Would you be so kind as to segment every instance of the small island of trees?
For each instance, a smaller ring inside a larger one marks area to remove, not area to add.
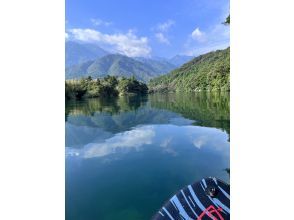
[[[90,76],[79,80],[65,80],[65,98],[68,99],[95,98],[93,97],[115,97],[119,95],[136,94],[148,94],[148,89],[147,85],[135,79],[135,77],[128,78],[122,77],[123,78],[118,78],[114,76],[107,76],[101,79],[94,79]]]

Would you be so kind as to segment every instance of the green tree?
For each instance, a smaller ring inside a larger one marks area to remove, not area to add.
[[[113,76],[106,76],[104,79],[104,81],[105,83],[110,85],[112,87],[116,87],[118,83],[118,81],[117,77]]]
[[[93,80],[91,77],[83,78],[79,80],[65,81],[65,95],[66,99],[80,99],[84,97],[86,98],[103,97],[114,97],[119,94],[123,95],[132,93],[133,94],[145,94],[148,92],[148,88],[146,84],[140,82],[133,77],[129,78],[123,78],[119,80],[117,77],[112,76],[108,76],[102,79]]]
[[[230,15],[228,15],[224,23],[226,25],[230,25]]]

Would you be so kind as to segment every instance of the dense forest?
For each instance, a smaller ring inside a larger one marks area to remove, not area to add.
[[[80,80],[65,80],[65,96],[66,100],[71,99],[92,98],[97,97],[115,97],[119,95],[132,94],[145,94],[149,91],[147,85],[135,79],[134,77],[128,78],[123,77],[119,79],[113,76],[108,76],[102,79],[93,79],[89,76]]]
[[[205,90],[212,91],[220,91],[218,90],[226,91],[230,91],[230,48],[223,50],[219,50],[202,55],[195,58],[189,62],[183,65],[179,68],[174,70],[168,74],[152,79],[149,84],[149,91],[151,92],[178,91],[201,91]]]

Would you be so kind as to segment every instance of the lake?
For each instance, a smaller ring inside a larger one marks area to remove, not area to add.
[[[66,136],[65,140],[66,190],[66,220],[149,220],[167,200],[180,189],[187,185],[206,177],[213,176],[223,180],[229,183],[229,175],[225,170],[230,167],[230,151],[229,136],[230,130],[229,93],[172,93],[170,94],[154,94],[144,97],[138,97],[134,96],[109,99],[94,99],[66,102],[65,122]]]

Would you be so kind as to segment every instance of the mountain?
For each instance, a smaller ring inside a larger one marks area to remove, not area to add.
[[[152,59],[141,57],[137,57],[133,59],[135,59],[145,64],[146,65],[150,66],[156,72],[160,74],[164,74],[169,72],[177,67],[177,66],[174,65],[170,63],[166,60],[162,59],[163,60],[158,60]]]
[[[152,56],[152,60],[160,61],[164,61],[169,62],[169,58],[162,57],[158,56]]]
[[[168,62],[178,67],[179,67],[185,63],[193,59],[195,57],[191,56],[181,55],[177,55],[173,57],[169,59],[168,58]]]
[[[66,41],[65,46],[65,66],[68,67],[74,65],[81,64],[86,61],[93,60],[106,55],[109,54],[109,53],[98,46],[94,44],[86,43],[80,43],[72,41]]]
[[[149,84],[149,89],[151,92],[160,91],[191,91],[212,90],[210,91],[219,90],[229,90],[230,86],[230,48],[223,50],[219,50],[202,55],[198,56],[187,63],[167,74],[156,78],[152,79]]]
[[[85,62],[84,63],[66,68],[65,74],[67,79],[75,78],[79,78],[89,76],[96,78],[103,77],[107,75],[123,77],[129,77],[133,76],[137,79],[141,81],[148,82],[152,78],[159,76],[169,71],[175,67],[170,64],[157,62],[146,59],[137,60],[123,55],[117,54],[110,54],[94,60]]]
[[[157,56],[153,56],[152,59],[152,60],[162,62],[166,62],[173,65],[174,66],[179,67],[183,64],[193,59],[194,57],[194,56],[178,55],[175,56],[171,58],[166,58]]]

